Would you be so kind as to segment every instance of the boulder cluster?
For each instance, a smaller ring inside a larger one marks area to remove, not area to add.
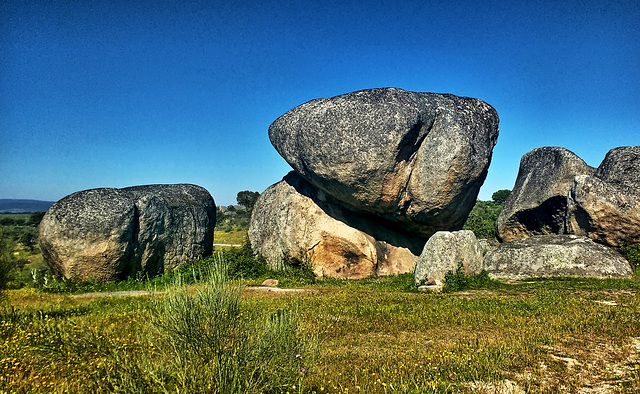
[[[294,170],[259,196],[253,208],[248,236],[254,251],[263,255],[274,269],[288,264],[309,266],[318,277],[357,279],[371,276],[413,272],[416,286],[442,286],[446,273],[460,268],[470,275],[486,270],[491,277],[502,278],[565,276],[627,277],[633,274],[630,265],[615,248],[640,242],[640,146],[612,148],[598,168],[591,167],[573,153],[560,147],[541,147],[523,155],[517,179],[495,225],[498,241],[477,240],[473,232],[461,229],[475,203],[480,188],[485,179],[498,136],[499,117],[495,109],[481,100],[445,94],[412,92],[395,88],[381,88],[358,91],[330,98],[311,100],[283,114],[268,127],[271,143]],[[137,273],[153,275],[175,269],[179,265],[212,253],[216,206],[209,192],[196,185],[178,184],[94,189],[73,193],[54,204],[41,221],[39,241],[44,258],[55,274],[69,278],[80,277],[103,281],[127,278]]]
[[[599,243],[614,247],[640,242],[640,146],[614,148],[609,151],[597,170],[592,168],[570,151],[556,147],[544,147],[532,150],[523,156],[515,185],[496,223],[496,234],[501,241],[511,241],[536,235],[555,234],[571,234],[588,237]]]
[[[494,108],[480,100],[444,94],[410,92],[394,88],[381,88],[354,92],[330,98],[309,101],[282,115],[268,128],[272,145],[295,170],[263,193],[255,204],[248,237],[254,250],[262,254],[275,268],[286,262],[310,265],[319,277],[355,278],[411,272],[427,239],[439,230],[460,230],[474,204],[481,186],[484,181],[498,135],[499,118]]]
[[[201,187],[187,184],[139,186],[121,189],[103,188],[81,191],[70,195],[55,203],[42,219],[39,231],[39,243],[45,260],[55,274],[68,278],[84,278],[101,281],[124,279],[139,272],[152,276],[173,269],[182,263],[212,254],[216,209],[214,201],[208,191]]]
[[[472,233],[438,233],[429,240],[418,262],[415,273],[416,285],[441,285],[444,274],[449,270],[455,270],[458,262],[463,262],[467,273],[478,273],[482,268],[495,278],[519,279],[529,277],[568,276],[610,277],[630,277],[633,273],[631,267],[616,249],[621,246],[640,243],[640,146],[617,148],[610,150],[598,168],[591,167],[572,152],[560,147],[543,147],[532,150],[522,157],[519,171],[514,187],[495,224],[497,237],[503,244],[487,247],[482,254],[473,252],[479,244]],[[482,265],[477,264],[477,258],[482,258]],[[455,244],[456,252],[450,250]]]

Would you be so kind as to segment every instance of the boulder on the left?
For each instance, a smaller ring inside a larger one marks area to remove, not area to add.
[[[153,275],[174,269],[184,262],[212,254],[216,210],[214,200],[205,188],[189,184],[138,186],[124,189],[102,188],[76,192],[55,203],[41,221],[39,232],[39,243],[44,258],[54,274],[70,278],[84,278],[101,281],[122,279],[140,272]]]

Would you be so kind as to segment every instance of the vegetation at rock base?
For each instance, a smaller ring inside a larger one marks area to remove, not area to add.
[[[640,267],[640,244],[633,244],[631,245],[621,246],[620,250],[622,254],[629,262],[634,270],[637,271]]]
[[[317,353],[317,338],[300,324],[296,310],[283,305],[277,309],[260,309],[243,300],[238,285],[227,282],[219,261],[217,266],[191,288],[178,281],[164,289],[164,293],[145,298],[100,299],[88,302],[64,298],[60,304],[49,304],[34,292],[26,292],[9,307],[5,306],[0,315],[0,392],[73,392],[82,393],[111,392],[205,392],[230,393],[284,392],[294,387],[303,388],[305,378],[313,366]]]
[[[482,270],[478,275],[465,275],[463,263],[461,260],[457,266],[456,270],[449,270],[445,275],[443,291],[448,292],[453,292],[471,289],[497,287],[501,286],[499,282],[491,279],[486,271]]]

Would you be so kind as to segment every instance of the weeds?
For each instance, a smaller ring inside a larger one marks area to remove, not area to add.
[[[461,260],[457,266],[457,270],[449,270],[445,275],[443,291],[448,292],[454,292],[468,289],[485,288],[495,288],[500,287],[500,283],[497,281],[490,278],[487,272],[483,270],[477,275],[465,275],[463,263]]]
[[[227,263],[219,258],[211,262],[209,270],[193,292],[181,285],[179,281],[169,288],[162,300],[156,300],[156,307],[152,316],[152,323],[160,333],[167,333],[166,358],[173,360],[172,372],[179,390],[193,391],[202,385],[217,393],[263,392],[294,387],[303,387],[303,382],[310,364],[301,361],[315,359],[315,342],[302,334],[299,329],[295,313],[288,310],[280,310],[264,318],[255,311],[242,308],[240,296],[242,289],[228,285],[226,278]],[[199,371],[198,379],[194,379],[193,370]]]

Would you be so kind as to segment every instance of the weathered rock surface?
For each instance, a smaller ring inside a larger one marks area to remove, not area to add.
[[[567,196],[576,176],[585,174],[590,176],[595,170],[573,153],[563,148],[555,147],[542,147],[527,152],[521,159],[519,171],[514,187],[501,212],[496,223],[496,235],[502,241],[507,242],[528,237],[533,235],[552,234],[563,234],[565,230],[565,217],[567,206]]]
[[[480,246],[473,232],[468,230],[462,230],[453,232],[440,231],[435,233],[427,242],[416,264],[414,275],[414,279],[416,286],[420,286],[424,284],[432,285],[437,285],[443,283],[445,278],[445,274],[449,271],[457,272],[459,261],[463,263],[464,271],[466,275],[474,275],[479,274],[482,270],[482,264],[483,258],[480,250]]]
[[[285,261],[296,263],[310,263],[317,277],[327,277],[355,279],[368,277],[374,274],[383,275],[410,272],[414,268],[417,254],[425,241],[399,233],[377,218],[354,213],[344,208],[333,199],[310,184],[293,171],[280,182],[273,185],[261,194],[254,207],[248,237],[255,251],[263,255],[272,267],[277,268]]]
[[[492,278],[520,279],[531,277],[572,276],[581,277],[632,277],[632,270],[628,262],[615,250],[596,243],[586,237],[580,237],[573,235],[539,235],[502,244],[497,248],[490,251],[485,255],[483,262],[484,268]]]
[[[478,239],[481,255],[483,256],[489,251],[496,248],[500,245],[499,241],[495,239]]]
[[[122,279],[141,271],[152,275],[170,270],[187,261],[211,254],[215,221],[215,204],[209,193],[199,186],[185,184],[140,186],[122,189],[103,188],[83,191],[72,194],[55,203],[44,217],[40,225],[39,243],[45,260],[55,273],[67,277],[89,277],[96,280],[109,280]]]
[[[480,187],[484,181],[498,134],[499,118],[494,108],[480,100],[444,94],[410,92],[394,88],[381,88],[355,92],[330,98],[313,100],[294,108],[277,119],[269,128],[269,136],[274,147],[299,174],[316,187],[339,201],[351,210],[374,214],[394,222],[401,222],[404,228],[425,238],[440,230],[453,230],[461,228],[474,204]]]
[[[567,224],[568,232],[578,235],[586,235],[597,242],[612,246],[617,246],[640,243],[640,145],[631,147],[621,147],[610,150],[601,164],[592,176],[576,177],[568,196]]]
[[[131,262],[135,253],[133,241],[135,233],[135,219],[136,211],[134,202],[128,194],[118,189],[103,188],[83,191],[72,194],[55,203],[43,217],[39,230],[39,243],[44,259],[54,273],[68,278],[90,276],[99,280],[117,279],[118,275],[131,270]]]

